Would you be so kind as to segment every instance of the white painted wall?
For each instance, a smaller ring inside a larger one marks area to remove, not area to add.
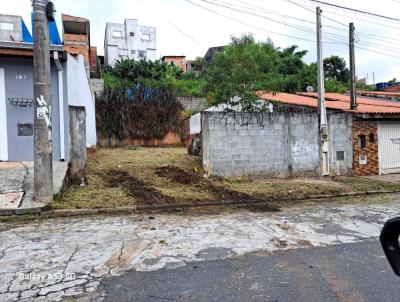
[[[7,115],[6,102],[5,83],[5,79],[4,68],[0,68],[0,160],[3,161],[7,161],[8,159],[8,145],[7,124]]]
[[[190,135],[195,134],[201,133],[201,113],[198,113],[190,117]]]
[[[120,58],[120,57],[140,60],[139,53],[144,51],[146,54],[146,59],[153,61],[157,60],[156,45],[156,31],[155,27],[141,26],[138,24],[138,20],[134,19],[126,19],[124,24],[114,23],[107,23],[106,27],[104,47],[105,47],[105,64],[108,65],[113,66],[116,60]],[[119,34],[115,36],[114,32]],[[145,37],[149,37],[149,39],[145,39]]]
[[[86,139],[88,148],[93,147],[95,148],[97,143],[96,134],[95,105],[94,97],[91,90],[84,63],[83,55],[75,56],[68,54],[67,63],[67,75],[68,105],[73,106],[84,106],[86,109]]]

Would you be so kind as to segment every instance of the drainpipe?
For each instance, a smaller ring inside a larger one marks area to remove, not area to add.
[[[59,120],[60,128],[59,126],[60,144],[60,160],[63,161],[65,160],[65,139],[64,130],[65,126],[64,121],[64,104],[63,77],[63,71],[61,63],[59,59],[58,51],[54,51],[53,54],[54,59],[58,72],[58,85],[59,107]]]

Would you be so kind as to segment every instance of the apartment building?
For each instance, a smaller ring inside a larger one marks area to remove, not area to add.
[[[108,65],[113,66],[116,60],[120,58],[129,58],[137,60],[144,59],[152,60],[153,61],[157,59],[156,54],[156,31],[155,27],[143,26],[139,25],[137,19],[125,19],[124,24],[114,23],[107,23],[106,25],[104,46],[105,64]]]

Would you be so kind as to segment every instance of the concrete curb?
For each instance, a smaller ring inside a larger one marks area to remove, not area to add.
[[[226,200],[202,202],[183,204],[165,204],[145,205],[141,205],[125,207],[109,208],[87,209],[66,209],[52,210],[45,207],[9,209],[0,209],[0,216],[12,216],[35,215],[49,218],[60,217],[86,216],[104,214],[127,214],[150,211],[160,211],[182,209],[195,208],[213,206],[226,206],[230,205],[245,206],[266,204],[272,202],[289,201],[319,200],[324,199],[356,196],[400,193],[400,190],[396,190],[392,191],[388,190],[376,191],[352,192],[331,195],[320,195],[297,198],[279,198],[262,201],[250,200],[245,202],[234,200]]]

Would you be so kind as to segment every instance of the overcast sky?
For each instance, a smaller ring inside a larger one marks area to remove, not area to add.
[[[123,22],[125,18],[138,19],[140,25],[155,26],[157,31],[157,48],[158,56],[169,55],[185,55],[190,59],[204,55],[209,47],[228,44],[231,36],[251,32],[259,41],[265,41],[269,38],[278,46],[283,48],[294,44],[309,51],[305,59],[308,62],[316,61],[315,24],[293,19],[298,18],[311,22],[315,22],[315,4],[307,0],[275,0],[271,1],[259,0],[188,0],[234,19],[232,20],[203,9],[190,3],[186,0],[54,0],[60,32],[61,34],[60,17],[62,13],[88,18],[91,22],[91,44],[99,47],[99,53],[103,54],[104,34],[106,22]],[[396,76],[400,80],[400,22],[385,20],[322,6],[324,16],[330,19],[323,18],[324,32],[324,56],[335,54],[343,57],[348,61],[348,29],[345,25],[354,21],[357,32],[358,46],[356,50],[356,68],[358,77],[362,78],[369,74],[369,82],[372,83],[372,73],[375,72],[376,82],[389,80]],[[332,3],[396,18],[400,9],[400,0],[324,0]],[[31,0],[1,0],[1,13],[8,14],[21,15],[30,29]],[[205,2],[215,2],[241,10],[245,10],[264,17],[246,14],[213,5]],[[289,18],[276,14],[276,12],[293,17]],[[306,8],[303,8],[290,2],[295,2]],[[310,41],[299,40],[294,37],[305,39]],[[379,53],[384,53],[395,57],[386,56]],[[370,51],[360,49],[369,48]],[[281,24],[273,21],[286,23]]]

